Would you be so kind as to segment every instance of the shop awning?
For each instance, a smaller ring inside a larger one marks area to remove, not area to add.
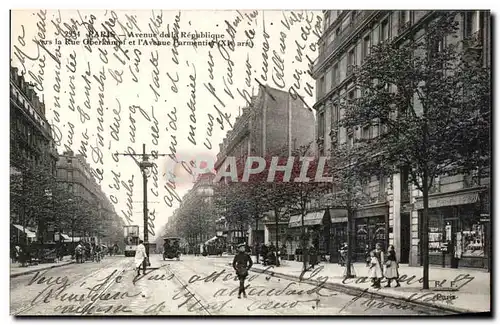
[[[215,241],[217,238],[217,236],[215,236],[205,242],[205,244],[209,244],[211,242]]]
[[[479,192],[470,192],[466,193],[456,193],[452,195],[442,195],[434,197],[429,197],[429,208],[436,208],[448,206],[462,205],[471,204],[475,203],[479,201]],[[415,209],[419,210],[423,209],[423,202],[422,198],[417,198],[417,200],[415,203]]]
[[[63,242],[72,242],[77,243],[82,240],[81,239],[80,237],[75,237],[74,236],[73,241],[71,237],[66,238],[68,239],[64,238],[63,237]]]
[[[331,223],[340,223],[347,222],[347,210],[345,209],[331,209],[329,210],[331,219]]]
[[[20,231],[25,233],[28,238],[36,238],[36,233],[35,233],[24,227],[20,225],[13,224],[14,227]]]
[[[322,223],[322,219],[325,212],[326,211],[318,211],[314,212],[311,212],[307,213],[304,217],[304,225],[307,226],[311,226],[318,225]],[[302,223],[301,219],[301,215],[294,215],[290,217],[289,223],[289,227],[292,228],[301,227]]]
[[[61,233],[60,236],[61,236],[63,241],[67,241],[65,240],[71,241],[71,237],[69,235]]]

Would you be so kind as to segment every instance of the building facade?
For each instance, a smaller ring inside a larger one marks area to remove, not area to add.
[[[10,163],[10,176],[23,176],[23,170],[28,170],[35,171],[40,170],[44,171],[50,176],[55,175],[56,165],[58,156],[53,137],[51,127],[45,116],[46,110],[44,102],[39,97],[35,91],[35,85],[26,81],[23,75],[18,75],[18,68],[10,67]],[[19,241],[21,237],[27,236],[29,241],[36,240],[35,228],[31,230],[26,229],[26,225],[20,226],[23,222],[23,208],[16,203],[11,206],[11,219],[13,223],[13,230],[10,234],[18,239],[12,239]]]
[[[103,229],[100,229],[101,233],[105,233],[105,229],[116,231],[122,231],[123,221],[116,213],[114,206],[96,181],[91,172],[91,168],[84,156],[75,153],[71,151],[66,151],[60,155],[56,166],[57,172],[57,181],[65,186],[67,190],[75,196],[82,199],[83,204],[88,204],[96,206],[99,214],[99,218],[104,218],[104,214],[108,214],[109,225],[103,225]],[[110,242],[118,238],[117,234],[108,234],[108,238],[102,238]],[[74,236],[79,236],[84,234],[74,234]]]
[[[422,229],[420,215],[423,208],[421,194],[408,183],[408,171],[403,168],[399,173],[385,177],[372,177],[366,188],[372,198],[372,203],[358,210],[355,215],[356,250],[359,254],[366,243],[371,246],[376,242],[395,245],[397,255],[401,262],[416,266],[421,263],[420,232],[429,231],[430,263],[451,267],[469,266],[487,268],[490,262],[490,228],[488,202],[489,177],[475,177],[469,174],[439,178],[430,198],[430,222],[428,230]],[[427,22],[435,17],[435,12],[422,10],[373,11],[335,10],[324,12],[325,20],[324,33],[319,41],[320,45],[319,55],[314,67],[313,75],[317,81],[317,102],[314,107],[317,111],[316,138],[319,155],[327,154],[329,149],[340,143],[352,143],[355,138],[373,138],[379,135],[379,126],[364,127],[350,133],[337,125],[344,113],[339,109],[339,102],[360,96],[360,91],[354,87],[352,69],[361,64],[370,53],[371,46],[388,41],[398,44],[408,37],[418,37]],[[466,50],[473,50],[486,67],[490,67],[490,13],[482,11],[459,11],[456,18],[460,28],[458,35],[459,40],[465,40]],[[345,236],[342,231],[347,224],[337,223],[332,219],[332,236]]]
[[[18,75],[18,68],[10,67],[10,126],[11,134],[10,138],[11,160],[12,167],[15,169],[19,162],[26,163],[34,167],[47,164],[55,175],[55,167],[58,156],[53,137],[51,127],[46,118],[45,113],[45,105],[34,89],[35,85],[30,83],[25,80],[23,75]]]

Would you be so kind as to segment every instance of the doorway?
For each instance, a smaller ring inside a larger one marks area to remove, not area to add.
[[[401,246],[401,255],[399,258],[401,263],[405,264],[409,263],[410,250],[411,244],[411,224],[410,213],[401,213],[400,218],[401,226],[400,230]]]

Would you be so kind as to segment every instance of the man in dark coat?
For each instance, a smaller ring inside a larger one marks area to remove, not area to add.
[[[238,252],[234,257],[232,265],[236,272],[236,274],[239,280],[239,284],[238,299],[240,299],[242,293],[245,299],[247,298],[244,281],[248,275],[248,270],[253,266],[253,262],[250,256],[246,252],[246,245],[241,243],[238,247]]]
[[[255,245],[255,250],[256,260],[256,264],[260,264],[259,261],[259,256],[261,252],[261,244],[259,244],[258,241]]]
[[[267,257],[267,255],[269,251],[268,247],[263,243],[262,244],[260,250],[263,262],[264,265],[265,263],[265,261]]]

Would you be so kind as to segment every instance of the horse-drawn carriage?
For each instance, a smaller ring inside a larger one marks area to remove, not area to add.
[[[168,259],[172,259],[177,258],[175,259],[180,260],[181,251],[180,250],[180,238],[176,237],[168,237],[164,238],[164,243],[163,258],[164,260]]]

